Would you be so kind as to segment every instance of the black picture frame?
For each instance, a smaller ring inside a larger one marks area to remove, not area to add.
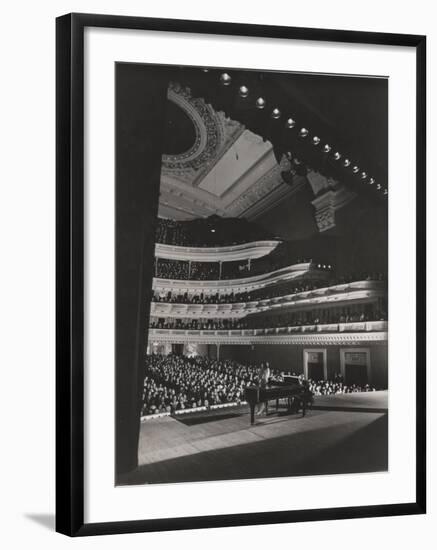
[[[57,135],[56,164],[57,281],[56,298],[56,464],[56,531],[71,536],[78,536],[249,525],[417,514],[426,512],[426,376],[425,372],[426,316],[426,210],[425,206],[426,148],[426,36],[273,26],[86,14],[69,14],[56,19],[56,131]],[[326,42],[356,43],[407,47],[415,49],[417,62],[416,89],[417,93],[416,166],[417,225],[416,290],[416,343],[416,498],[414,502],[385,505],[222,515],[100,523],[84,523],[84,278],[84,31],[85,27],[98,27],[253,37],[308,40]]]

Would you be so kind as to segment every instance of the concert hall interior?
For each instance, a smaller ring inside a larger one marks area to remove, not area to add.
[[[388,445],[387,160],[387,83],[386,79],[205,68],[167,68],[119,64],[117,70],[117,112],[150,136],[138,167],[123,144],[124,121],[119,123],[121,157],[117,183],[117,232],[127,227],[127,235],[117,233],[117,285],[117,305],[121,320],[117,320],[117,437],[117,484],[183,482],[301,475],[358,473],[388,469]],[[127,449],[136,447],[135,458],[126,459]],[[122,185],[130,178],[139,184]]]

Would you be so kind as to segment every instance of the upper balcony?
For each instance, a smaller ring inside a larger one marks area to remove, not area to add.
[[[276,236],[257,224],[240,217],[235,218],[213,215],[206,218],[196,218],[191,220],[179,221],[162,218],[158,218],[156,228],[155,238],[157,243],[184,248],[218,248],[262,241],[276,240]]]
[[[187,292],[192,294],[196,292],[213,293],[219,292],[219,293],[242,292],[251,291],[282,282],[304,277],[309,280],[314,279],[320,280],[321,279],[328,281],[331,273],[327,266],[319,268],[309,261],[292,264],[278,269],[273,269],[269,272],[263,273],[257,273],[251,276],[249,271],[243,276],[226,279],[208,279],[202,280],[188,279],[188,273],[184,273],[185,279],[180,276],[164,278],[156,276],[153,280],[153,290],[166,292],[170,291],[183,293]]]
[[[234,262],[252,260],[265,256],[273,252],[280,243],[280,240],[261,240],[252,242],[224,246],[206,247],[181,246],[168,244],[156,243],[155,248],[155,257],[163,259],[172,260],[200,262]]]

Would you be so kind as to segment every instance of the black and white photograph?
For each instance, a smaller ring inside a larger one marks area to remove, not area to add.
[[[387,472],[389,463],[388,425],[390,380],[388,373],[388,207],[390,196],[388,181],[388,78],[383,75],[327,74],[127,63],[116,63],[116,193],[115,197],[116,281],[116,485],[167,484],[267,478]],[[127,391],[124,381],[132,362],[132,354],[136,354],[138,388],[134,396]],[[131,99],[132,89],[143,98],[141,108]],[[129,465],[134,445],[138,463]]]
[[[419,0],[408,10],[393,0],[351,4],[348,0],[256,3],[239,2],[75,0],[8,3],[3,11],[2,162],[2,390],[1,399],[2,542],[5,549],[72,550],[96,549],[261,550],[278,545],[313,550],[413,549],[435,539],[437,476],[428,475],[437,449],[432,422],[437,416],[437,370],[433,364],[437,267],[432,236],[437,235],[437,192],[435,163],[427,161],[427,150],[437,150],[437,127],[432,118],[437,90],[437,32],[430,1]]]

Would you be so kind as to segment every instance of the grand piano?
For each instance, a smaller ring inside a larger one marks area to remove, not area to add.
[[[266,406],[266,415],[268,411],[268,402],[271,400],[276,400],[276,408],[278,408],[278,403],[280,399],[287,399],[288,408],[297,411],[302,409],[302,416],[305,416],[307,406],[313,402],[313,394],[304,383],[301,382],[298,377],[292,376],[284,376],[282,380],[274,380],[264,387],[254,385],[246,387],[245,394],[245,399],[250,406],[250,418],[252,426],[255,421],[255,408],[257,404],[265,402]]]

